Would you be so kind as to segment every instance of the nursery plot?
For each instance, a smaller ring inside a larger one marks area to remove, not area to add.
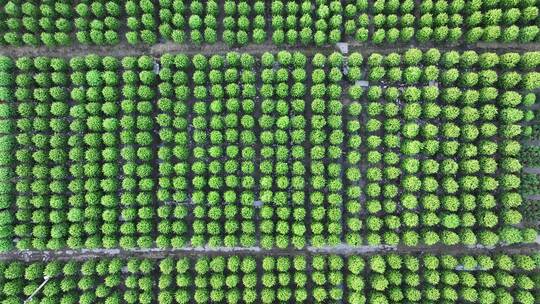
[[[273,1],[251,0],[202,1],[168,0],[132,0],[128,1],[108,0],[85,0],[73,2],[62,0],[2,0],[0,4],[0,43],[13,46],[29,45],[62,46],[78,43],[82,45],[115,45],[120,43],[154,45],[166,41],[182,44],[213,44],[221,42],[229,46],[244,46],[248,44],[302,45],[313,46],[333,45],[339,42],[355,42],[375,44],[413,43],[426,43],[473,44],[477,42],[504,43],[527,43],[539,41],[539,6],[536,0],[510,0],[500,1],[478,0],[404,0],[279,0]]]
[[[124,301],[128,303],[307,303],[392,303],[402,301],[422,303],[470,303],[536,303],[539,286],[538,279],[539,255],[512,254],[476,255],[463,255],[457,256],[424,254],[419,256],[391,254],[368,256],[315,255],[311,256],[251,256],[173,257],[157,260],[131,258],[127,260],[119,259],[92,259],[85,261],[18,262],[0,262],[2,289],[0,293],[0,300],[4,303],[21,303],[42,283],[45,277],[49,278],[44,288],[29,303],[119,303]]]
[[[225,55],[164,55],[159,59],[148,56],[116,58],[91,55],[69,59],[41,57],[31,58],[0,58],[2,112],[2,249],[126,248],[254,247],[263,249],[379,245],[504,245],[535,241],[536,233],[522,226],[521,206],[525,196],[537,193],[538,178],[533,174],[521,180],[520,139],[533,131],[532,127],[520,125],[533,117],[527,107],[535,103],[534,91],[539,85],[540,53],[484,53],[411,49],[401,54],[306,55],[284,51],[257,56],[232,52]]]
[[[364,175],[367,213],[366,223],[368,244],[388,243],[396,244],[400,241],[413,246],[421,242],[427,244],[476,244],[493,245],[500,241],[507,243],[521,242],[518,232],[505,224],[518,223],[522,217],[515,208],[521,203],[520,183],[519,138],[523,130],[520,124],[526,110],[520,109],[521,105],[534,103],[535,95],[526,91],[532,88],[536,72],[524,73],[519,67],[528,68],[518,63],[518,54],[509,53],[498,56],[493,53],[478,54],[474,51],[441,53],[432,49],[422,54],[414,48],[402,54],[393,53],[386,56],[372,54],[367,60],[370,85],[366,93],[366,152],[367,168]],[[501,228],[499,235],[492,232],[495,227]]]

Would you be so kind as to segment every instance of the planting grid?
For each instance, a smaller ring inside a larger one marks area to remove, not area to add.
[[[321,255],[307,256],[243,256],[189,257],[154,259],[107,259],[79,261],[54,261],[47,264],[40,262],[29,263],[15,262],[0,265],[5,273],[4,289],[8,295],[4,301],[8,303],[17,303],[19,294],[14,291],[23,276],[28,284],[26,290],[32,291],[43,282],[42,272],[51,277],[43,291],[49,300],[71,303],[99,303],[103,301],[127,303],[335,303],[342,301],[349,303],[391,303],[395,301],[443,301],[452,303],[462,299],[472,303],[480,302],[492,303],[496,300],[511,303],[535,303],[535,260],[529,256],[516,254],[474,255],[408,255],[386,254],[367,257],[357,256]]]
[[[492,42],[533,42],[538,40],[539,13],[536,1],[488,1],[376,0],[358,0],[324,1],[315,0],[261,1],[232,1],[228,0],[194,1],[167,0],[163,1],[140,0],[128,1],[85,0],[72,3],[66,0],[28,1],[14,1],[2,0],[0,4],[0,44],[13,46],[28,45],[64,46],[72,44],[93,45],[115,45],[124,42],[134,45],[141,44],[153,45],[159,42],[168,41],[178,44],[212,44],[221,42],[231,46],[253,43],[260,44],[271,43],[279,45],[314,44],[318,46],[344,41],[357,41],[377,44],[392,43],[426,42],[449,43],[461,42],[474,43],[479,41]]]
[[[282,9],[278,1],[76,1],[0,1],[0,303],[539,303],[540,299],[540,257],[536,230],[540,227],[540,137],[536,100],[540,85],[537,1],[284,1]],[[298,5],[296,28],[288,11]],[[348,52],[340,53],[336,41],[348,43]],[[200,29],[195,14],[207,19]],[[304,26],[307,14],[314,23]]]
[[[4,236],[6,249],[12,239],[18,249],[198,247],[202,246],[296,248],[347,245],[479,245],[487,246],[535,241],[533,230],[521,228],[519,171],[520,128],[516,123],[525,118],[522,104],[534,103],[535,95],[528,92],[534,84],[537,52],[501,55],[502,60],[516,60],[517,67],[497,65],[505,81],[496,82],[496,71],[473,65],[460,74],[451,61],[460,59],[457,52],[440,53],[435,49],[424,52],[413,48],[403,54],[403,78],[398,67],[389,67],[399,54],[386,55],[372,54],[365,61],[359,52],[346,57],[338,53],[308,57],[300,53],[283,52],[258,56],[236,53],[208,56],[163,55],[158,61],[148,56],[120,58],[92,56],[73,58],[69,61],[59,58],[22,58],[16,61],[5,58],[6,72],[15,74],[14,81],[4,87],[5,99],[16,98],[18,102],[4,104],[8,133],[17,132],[8,138],[5,173],[18,178],[5,197],[6,216],[15,229]],[[524,179],[522,187],[533,195],[535,180]],[[462,62],[478,57],[474,51],[461,53]],[[497,98],[496,84],[511,86]],[[482,62],[491,61],[495,53],[479,54]],[[492,123],[497,118],[506,125],[499,129]],[[37,70],[49,64],[59,70]],[[466,124],[462,136],[457,123]],[[477,72],[483,77],[480,83],[474,79]],[[443,107],[434,102],[439,98],[447,105]]]
[[[0,58],[5,80],[0,91],[3,99],[13,101],[2,104],[3,134],[4,208],[3,299],[8,303],[26,299],[37,287],[42,276],[51,277],[42,293],[32,300],[93,303],[107,301],[182,303],[229,302],[331,302],[432,301],[488,301],[495,296],[534,303],[537,253],[534,230],[522,225],[520,212],[527,214],[527,198],[533,199],[538,187],[534,166],[536,161],[534,145],[520,151],[520,142],[535,141],[534,108],[538,52],[492,52],[420,50],[412,48],[400,53],[303,54],[292,50],[258,55],[230,52],[223,55],[176,55],[121,57],[91,55],[71,58],[40,57]],[[506,266],[508,255],[519,261],[519,289],[501,284],[495,291],[486,280],[503,280],[501,266],[510,278],[515,268]],[[418,270],[411,253],[449,260],[449,265]],[[489,264],[490,256],[498,263],[495,268],[476,266],[474,256]],[[234,260],[251,264],[238,273]],[[471,287],[469,280],[482,280],[481,289]],[[292,274],[286,275],[290,263],[300,263]],[[455,128],[465,123],[462,136]],[[537,220],[531,214],[527,225]],[[456,277],[462,289],[454,288]],[[523,176],[520,161],[527,167]],[[445,284],[436,283],[440,274]]]

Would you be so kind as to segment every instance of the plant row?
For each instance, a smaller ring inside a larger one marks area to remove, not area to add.
[[[537,86],[535,69],[540,58],[538,53],[493,53],[421,51],[413,49],[401,54],[372,54],[365,59],[360,53],[305,56],[298,52],[266,53],[259,57],[232,52],[225,55],[165,55],[158,59],[147,56],[117,58],[92,55],[69,59],[41,57],[0,60],[0,90],[2,127],[1,200],[2,249],[7,250],[15,243],[18,249],[100,248],[232,246],[279,248],[349,244],[404,244],[408,246],[441,244],[508,244],[534,240],[534,231],[521,229],[521,134],[528,131],[520,125],[531,117],[527,107],[535,103],[535,95],[528,92]],[[453,82],[432,78],[406,83],[370,79],[368,88],[357,83],[364,76],[395,68],[425,72],[441,68],[441,75],[455,70],[458,74]],[[465,80],[486,73],[501,79],[480,84]]]
[[[272,40],[275,44],[305,45],[314,44],[319,46],[344,41],[371,42],[375,44],[417,41],[422,44],[428,41],[441,42],[532,42],[537,41],[539,34],[538,24],[539,10],[534,0],[506,1],[423,0],[419,1],[379,0],[371,2],[367,0],[348,1],[324,0],[248,1],[244,0],[204,1],[163,0],[159,1],[143,0],[120,1],[116,0],[83,0],[74,4],[64,0],[37,1],[33,0],[4,0],[0,12],[0,43],[7,45],[31,45],[62,46],[77,42],[82,44],[115,45],[124,39],[131,44],[155,44],[163,39],[178,43],[211,44],[221,41],[229,45],[245,45],[251,42],[259,44]],[[124,38],[120,30],[127,27]]]
[[[425,255],[419,256],[390,254],[382,255],[363,256],[318,255],[310,256],[229,256],[168,258],[157,260],[131,258],[126,260],[117,258],[62,262],[58,261],[25,263],[21,262],[0,262],[0,299],[4,304],[20,303],[29,297],[45,281],[44,287],[27,303],[158,303],[162,304],[181,303],[337,303],[341,302],[378,304],[404,301],[416,303],[513,303],[532,304],[538,301],[540,261],[538,255],[463,255],[459,256],[443,255]]]

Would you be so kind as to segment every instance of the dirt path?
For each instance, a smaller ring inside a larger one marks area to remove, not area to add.
[[[203,54],[220,54],[232,51],[245,52],[253,54],[261,54],[265,52],[277,52],[281,50],[296,51],[301,51],[307,54],[322,53],[329,53],[339,49],[332,45],[319,47],[313,46],[290,46],[286,45],[276,46],[270,42],[263,44],[251,44],[241,47],[231,47],[221,42],[210,45],[177,44],[172,42],[160,43],[152,46],[144,45],[131,45],[124,41],[115,46],[74,45],[49,48],[45,46],[34,47],[30,46],[15,47],[11,46],[0,47],[0,54],[13,57],[32,56],[45,56],[68,57],[83,56],[89,54],[105,55],[118,57],[148,54],[156,56],[166,53]],[[540,50],[540,43],[511,43],[507,44],[499,43],[479,43],[472,45],[461,44],[451,45],[439,45],[432,43],[427,43],[419,45],[401,43],[389,45],[374,45],[369,43],[349,42],[349,52],[359,52],[366,54],[377,52],[382,54],[386,53],[402,51],[415,47],[424,50],[435,47],[442,51],[471,49],[489,51],[531,51]]]
[[[193,248],[161,249],[157,248],[147,249],[91,249],[47,251],[24,251],[0,253],[0,261],[12,260],[31,261],[70,260],[85,260],[95,258],[130,258],[134,257],[139,258],[159,259],[167,257],[198,256],[203,255],[207,256],[226,255],[255,255],[268,256],[291,255],[335,254],[344,255],[371,255],[379,253],[419,254],[423,253],[446,254],[458,255],[463,254],[491,254],[501,252],[509,254],[523,253],[521,254],[540,252],[540,239],[537,243],[495,247],[473,246],[446,246],[442,245],[434,246],[405,247],[401,246],[366,246],[352,247],[344,244],[337,246],[316,248],[311,246],[303,249],[276,249],[266,250],[259,247],[219,247],[211,248],[207,247]]]

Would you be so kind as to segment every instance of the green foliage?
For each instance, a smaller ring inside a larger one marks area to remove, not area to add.
[[[410,49],[404,53],[370,54],[365,60],[360,53],[305,56],[298,52],[266,53],[259,57],[234,52],[212,56],[163,55],[159,61],[149,56],[117,58],[92,55],[65,60],[45,57],[12,59],[0,57],[0,91],[7,101],[0,106],[2,158],[0,165],[0,224],[6,231],[0,235],[1,250],[17,249],[110,248],[173,248],[207,246],[281,248],[336,245],[346,241],[350,245],[491,245],[529,242],[535,234],[521,227],[528,195],[536,193],[537,178],[520,174],[523,166],[535,165],[535,150],[520,143],[522,135],[533,133],[535,95],[528,92],[538,87],[538,56],[536,52],[504,54]],[[340,11],[337,3],[320,3],[314,11],[314,26],[330,40]],[[212,13],[212,3],[193,2],[189,7],[163,1],[163,8],[204,16]],[[227,14],[256,23],[250,14],[261,12],[258,3],[228,5]],[[341,291],[326,283],[316,285],[318,297],[322,302],[342,298]],[[441,27],[449,8],[440,1],[433,3],[433,23]],[[306,15],[301,6],[272,4],[280,14]],[[391,289],[392,277],[365,283],[381,293]],[[379,14],[398,15],[403,4],[385,1]],[[385,15],[385,36],[401,25],[399,19]],[[136,16],[143,14],[148,1],[126,3]],[[292,299],[297,293],[283,289],[273,291],[272,299]],[[229,293],[209,291],[206,298],[221,302]],[[339,281],[338,276],[324,272],[324,281]],[[417,292],[404,291],[402,296],[416,300]],[[370,82],[366,88],[355,82],[367,77]],[[238,21],[230,31],[245,31]],[[399,302],[397,292],[387,298]],[[212,24],[201,18],[201,28]],[[484,18],[491,20],[498,13],[490,13]],[[360,12],[361,2],[353,7]]]

